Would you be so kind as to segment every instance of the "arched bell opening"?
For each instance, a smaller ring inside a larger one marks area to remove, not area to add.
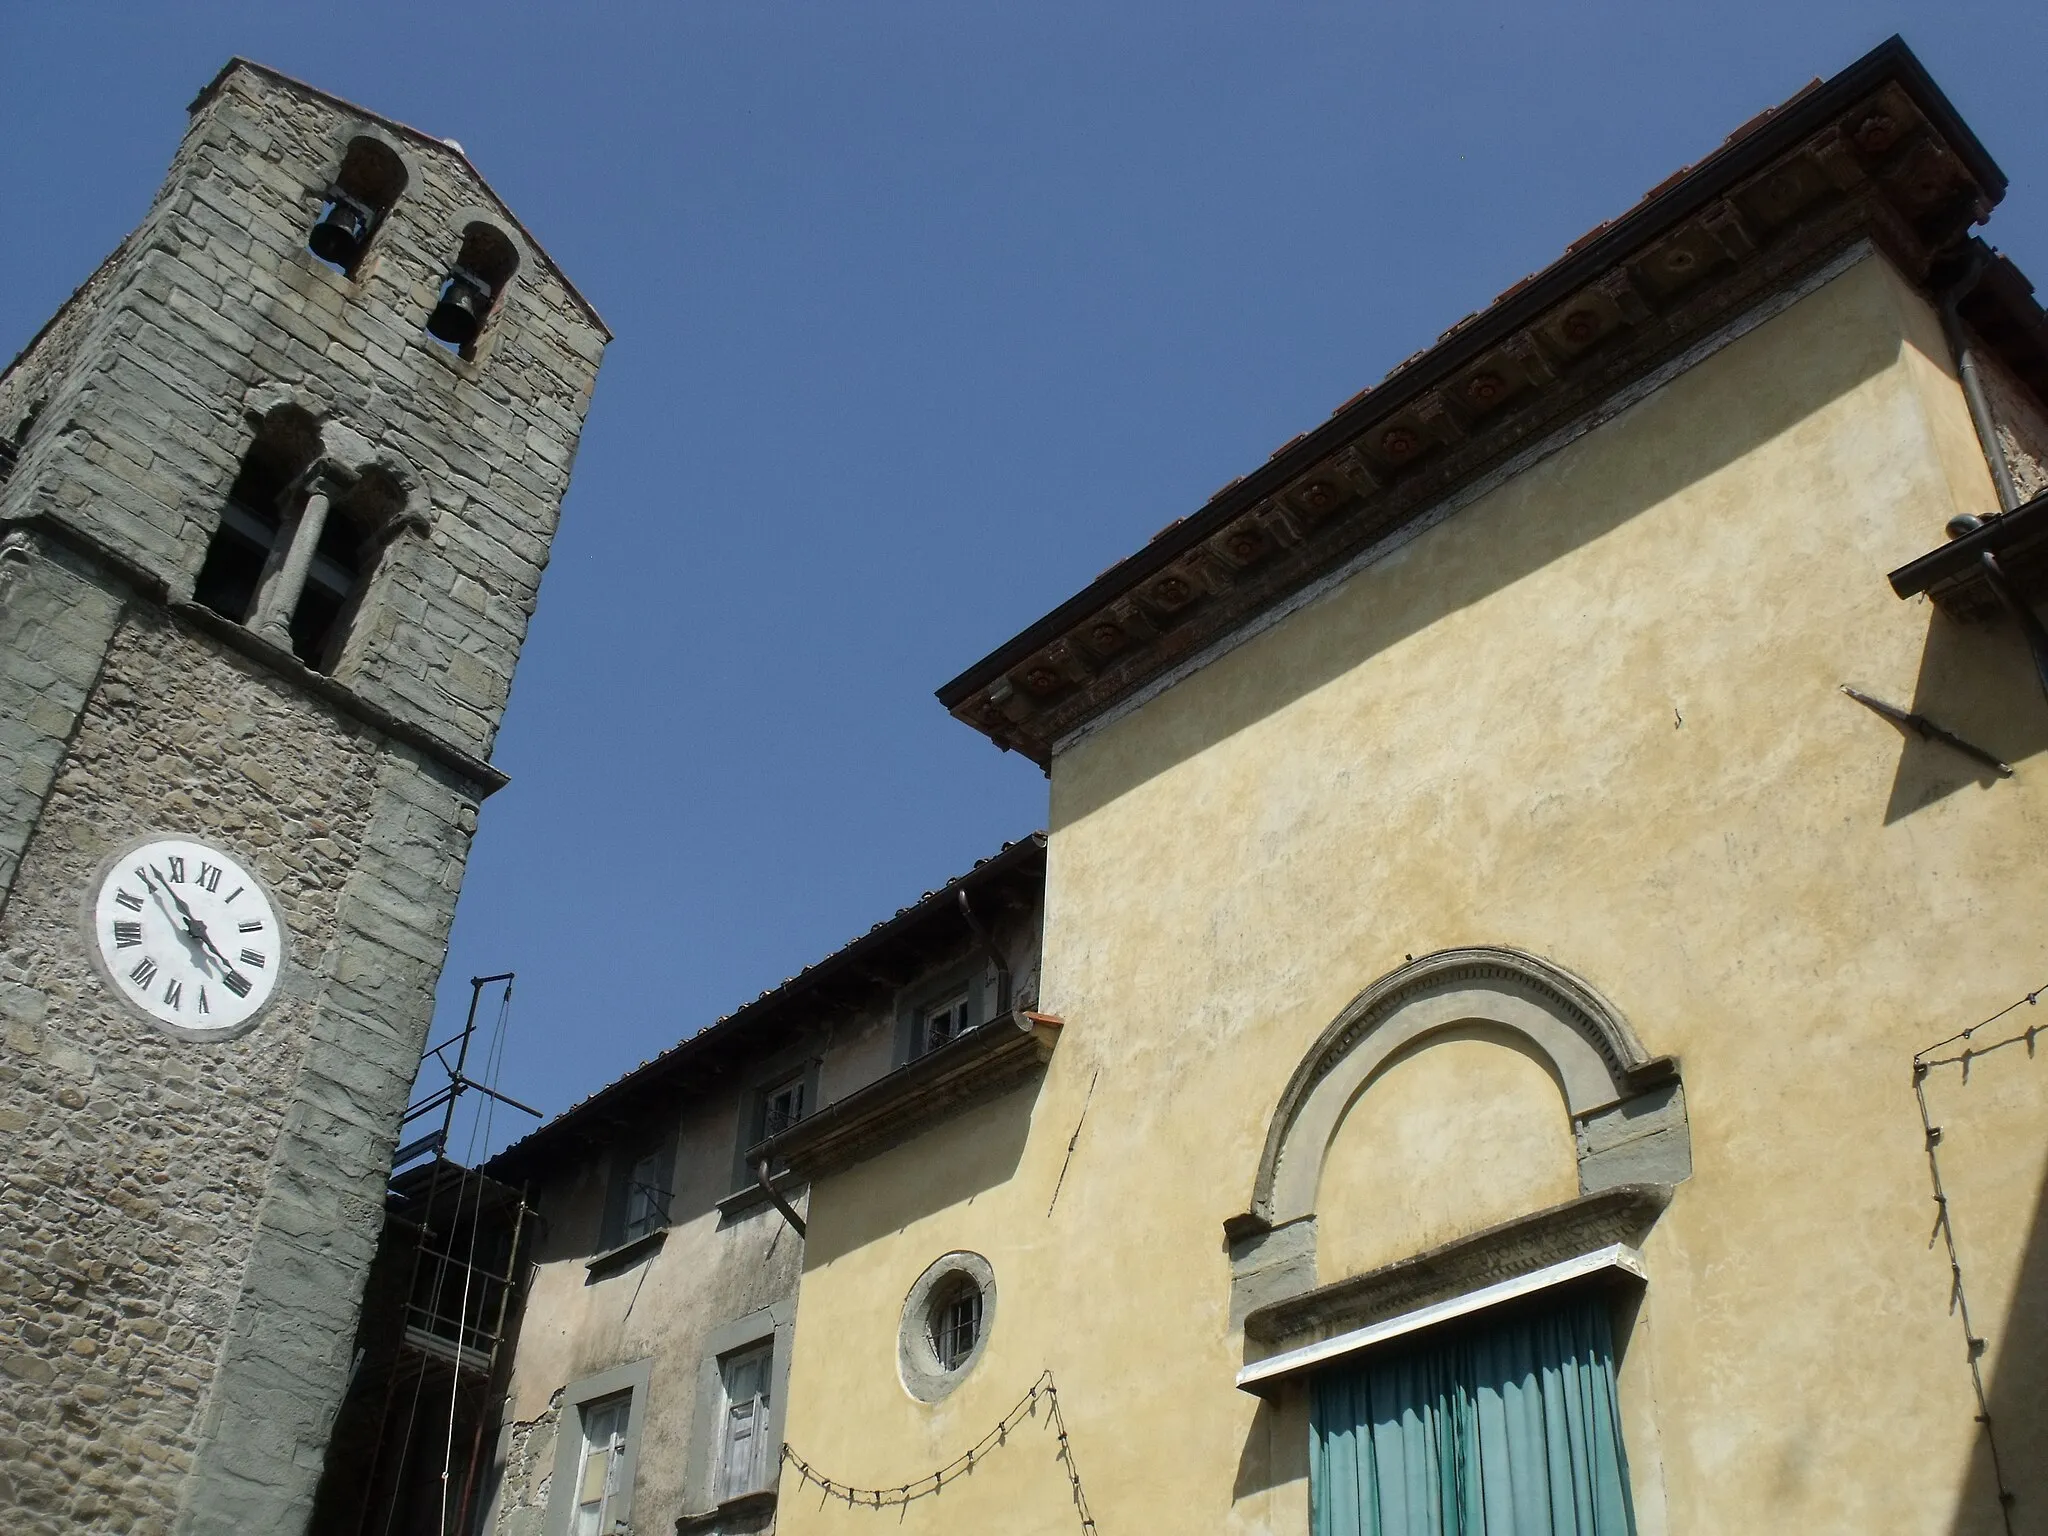
[[[427,329],[434,338],[466,358],[474,358],[477,344],[519,266],[518,248],[505,232],[481,220],[466,226],[458,256],[443,281],[435,305],[428,318]]]
[[[307,240],[311,254],[348,276],[355,276],[375,234],[406,189],[410,176],[400,155],[381,140],[365,135],[352,139],[323,202],[321,212]]]

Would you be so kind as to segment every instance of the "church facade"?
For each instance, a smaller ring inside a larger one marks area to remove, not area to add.
[[[2048,329],[2023,277],[1972,233],[2005,192],[2004,174],[1897,40],[1764,116],[1366,391],[940,691],[963,723],[1046,767],[1051,792],[1041,1008],[1065,1021],[1043,1075],[876,1155],[821,1164],[811,1184],[777,1529],[789,1536],[867,1531],[1389,1533],[2019,1532],[2048,1530],[2043,1110],[2032,1005],[2048,968],[2041,926],[2048,651],[2036,613],[2048,527]]]
[[[149,214],[0,378],[0,1023],[0,1306],[0,1509],[9,1532],[286,1532],[304,1526],[332,1416],[345,1391],[362,1280],[378,1235],[397,1124],[422,1046],[479,803],[505,781],[489,760],[608,333],[594,312],[455,147],[237,59],[206,87]]]

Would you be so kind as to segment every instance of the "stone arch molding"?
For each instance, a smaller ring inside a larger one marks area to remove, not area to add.
[[[1619,1011],[1569,971],[1529,954],[1505,948],[1475,947],[1442,951],[1408,963],[1361,992],[1322,1034],[1290,1079],[1273,1116],[1255,1177],[1251,1209],[1224,1223],[1231,1267],[1230,1323],[1262,1338],[1309,1318],[1324,1322],[1401,1297],[1407,1307],[1437,1300],[1613,1242],[1638,1242],[1692,1166],[1684,1097],[1675,1059],[1650,1056]],[[1346,1114],[1397,1054],[1446,1033],[1476,1029],[1522,1044],[1547,1064],[1563,1093],[1575,1144],[1580,1197],[1360,1275],[1318,1286],[1316,1205],[1324,1161]]]
[[[1478,947],[1441,951],[1408,963],[1361,992],[1323,1033],[1291,1078],[1273,1117],[1256,1175],[1250,1214],[1260,1226],[1275,1227],[1313,1216],[1323,1160],[1346,1113],[1389,1061],[1415,1043],[1452,1029],[1483,1026],[1516,1034],[1549,1063],[1562,1089],[1578,1142],[1582,1191],[1628,1180],[1642,1168],[1588,1169],[1588,1160],[1605,1149],[1589,1126],[1638,1099],[1676,1085],[1675,1063],[1650,1057],[1621,1013],[1570,972],[1535,956],[1506,948]]]
[[[316,439],[309,452],[349,481],[371,483],[388,488],[387,498],[395,502],[391,531],[426,532],[431,520],[429,510],[435,500],[432,488],[414,465],[383,444],[371,442],[340,419],[330,404],[297,385],[264,380],[246,389],[242,403],[243,415],[252,431],[260,432],[277,411],[296,412],[310,423]]]

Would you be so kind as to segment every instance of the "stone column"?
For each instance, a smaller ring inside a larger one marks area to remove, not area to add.
[[[285,547],[282,561],[264,582],[250,628],[285,649],[291,648],[290,621],[300,599],[330,508],[333,485],[327,477],[318,473],[307,476],[308,496],[295,521],[280,529],[280,544]]]

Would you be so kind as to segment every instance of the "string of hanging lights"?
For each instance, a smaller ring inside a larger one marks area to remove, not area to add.
[[[1009,1412],[987,1434],[943,1467],[893,1488],[860,1488],[823,1475],[786,1443],[782,1447],[782,1459],[795,1470],[801,1482],[819,1488],[826,1501],[843,1498],[850,1508],[882,1509],[905,1506],[914,1501],[940,1494],[948,1484],[972,1473],[979,1462],[1008,1444],[1011,1433],[1039,1412],[1043,1400],[1046,1426],[1056,1434],[1059,1459],[1066,1473],[1082,1531],[1094,1536],[1098,1529],[1088,1506],[1061,1411],[1053,1373],[1048,1368]]]

